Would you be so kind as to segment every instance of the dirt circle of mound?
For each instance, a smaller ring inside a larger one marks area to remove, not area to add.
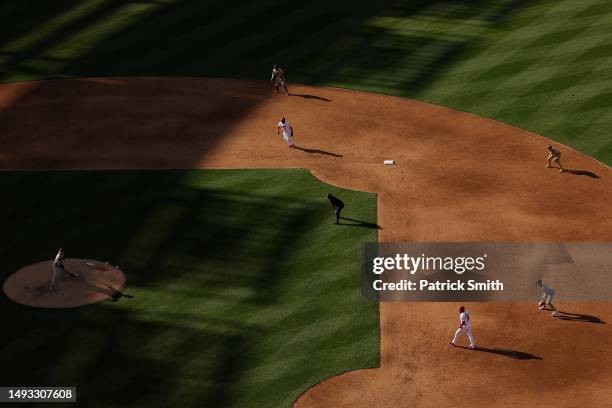
[[[102,262],[86,259],[65,259],[65,269],[78,275],[74,277],[65,274],[57,281],[55,291],[50,290],[52,271],[52,260],[46,261],[33,264],[19,270],[11,275],[4,283],[3,290],[8,297],[15,302],[33,307],[48,308],[66,308],[77,307],[114,298],[124,286],[126,281],[124,273],[118,268]]]

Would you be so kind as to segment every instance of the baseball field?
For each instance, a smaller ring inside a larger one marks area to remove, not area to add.
[[[79,400],[83,406],[290,406],[307,384],[313,384],[341,371],[378,365],[378,312],[376,304],[361,302],[359,276],[361,241],[376,241],[376,227],[347,220],[345,229],[335,228],[324,198],[328,192],[342,196],[356,205],[350,212],[351,219],[375,220],[375,195],[344,190],[320,183],[305,170],[192,170],[188,171],[137,171],[5,172],[0,174],[1,189],[13,198],[3,206],[2,222],[9,232],[4,243],[6,271],[17,270],[27,261],[46,260],[60,241],[74,255],[85,255],[102,260],[110,260],[128,273],[129,285],[124,291],[127,297],[95,307],[56,310],[34,309],[18,305],[3,296],[2,376],[1,384],[78,384]]]
[[[106,0],[24,0],[3,5],[0,29],[0,81],[9,82],[71,77],[129,76],[185,76],[266,79],[275,62],[288,68],[288,81],[350,88],[414,98],[492,118],[551,137],[607,163],[612,163],[612,142],[608,134],[612,118],[612,91],[609,80],[612,73],[612,46],[609,40],[612,29],[612,4],[604,0],[518,0],[438,1],[406,0],[307,2],[292,0],[264,0],[234,8],[219,0],[162,0],[149,2]]]
[[[119,298],[77,308],[40,309],[17,304],[4,295],[0,301],[5,329],[0,345],[1,386],[77,386],[79,406],[326,407],[575,407],[606,407],[612,397],[612,302],[560,302],[563,319],[539,313],[535,303],[470,303],[480,348],[475,351],[449,348],[458,305],[447,303],[369,303],[361,295],[362,245],[367,242],[612,242],[612,161],[611,114],[612,5],[605,1],[430,1],[330,2],[262,1],[231,6],[221,1],[26,0],[3,5],[0,23],[0,184],[3,192],[3,281],[22,267],[51,259],[61,245],[69,258],[88,258],[117,265],[126,276]],[[268,78],[275,62],[285,69],[291,96],[273,93]],[[297,149],[288,149],[275,126],[282,115],[294,125]],[[546,168],[546,146],[552,143],[562,151],[565,174]],[[346,203],[341,224],[336,226],[326,193],[333,193]],[[395,159],[395,166],[382,166],[385,159]]]

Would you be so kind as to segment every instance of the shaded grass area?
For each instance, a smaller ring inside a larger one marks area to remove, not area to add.
[[[501,120],[554,138],[608,163],[612,163],[612,140],[608,133],[612,123],[612,44],[612,3],[605,0],[433,0],[406,0],[307,2],[292,0],[264,0],[231,6],[220,0],[165,0],[137,1],[97,0],[27,0],[3,3],[0,15],[0,81],[9,82],[45,78],[120,75],[171,75],[233,77],[266,79],[274,62],[286,67],[289,81],[345,87],[415,98]]]
[[[358,220],[376,222],[376,195],[345,190],[320,183],[305,170],[198,170],[188,171],[28,172],[0,173],[0,186],[6,195],[1,218],[6,232],[3,242],[4,261],[1,272],[3,278],[27,264],[51,258],[59,245],[64,247],[68,257],[85,257],[118,264],[126,273],[128,283],[124,292],[135,298],[64,310],[41,310],[14,304],[2,295],[3,334],[0,338],[1,385],[77,386],[79,407],[136,407],[287,407],[307,388],[328,377],[347,370],[378,365],[378,307],[361,299],[360,264],[362,243],[377,240],[376,229],[337,227],[325,194],[331,192],[346,201],[346,214]]]

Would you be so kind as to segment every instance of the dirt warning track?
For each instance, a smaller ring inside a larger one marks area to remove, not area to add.
[[[291,85],[292,96],[274,95],[266,82],[177,78],[117,78],[34,82],[0,86],[0,167],[6,169],[276,168],[305,167],[322,180],[339,186],[378,193],[379,240],[388,241],[456,242],[461,241],[549,242],[554,241],[612,241],[612,169],[565,146],[561,147],[564,165],[572,171],[561,174],[545,167],[547,139],[527,131],[465,113],[410,100],[335,89]],[[468,303],[474,319],[474,332],[480,349],[474,351],[448,346],[457,319],[455,303],[387,303],[380,306],[381,368],[350,372],[324,381],[306,391],[296,402],[296,407],[407,407],[538,406],[542,407],[603,406],[612,399],[612,303],[559,304],[569,319],[555,319],[528,303]],[[300,149],[288,150],[275,128],[281,116],[286,116],[295,128],[295,141]],[[396,166],[382,166],[383,159],[395,159]]]

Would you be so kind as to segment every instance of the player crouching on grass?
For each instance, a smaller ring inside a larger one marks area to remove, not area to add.
[[[327,194],[327,197],[331,204],[333,209],[334,209],[334,213],[336,217],[336,220],[334,224],[339,224],[339,221],[341,217],[341,212],[344,207],[344,205],[343,201],[336,197],[331,194]]]
[[[544,284],[542,280],[537,281],[538,290],[542,295],[541,299],[538,305],[540,310],[544,310],[546,306],[550,307],[553,311],[552,312],[552,316],[556,316],[558,313],[557,309],[552,303],[552,298],[554,297],[555,293],[554,289]]]
[[[464,306],[459,306],[460,319],[460,323],[459,327],[456,331],[453,339],[450,343],[453,347],[456,346],[456,342],[462,332],[466,333],[469,339],[470,343],[470,348],[473,349],[475,348],[475,344],[471,326],[470,313],[466,311]]]

